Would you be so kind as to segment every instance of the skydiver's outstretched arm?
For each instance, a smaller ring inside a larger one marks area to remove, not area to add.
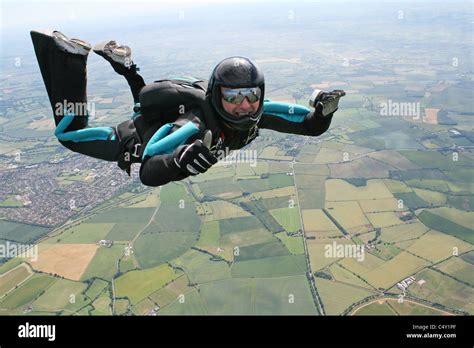
[[[345,95],[345,92],[337,90],[332,92],[315,91],[310,101],[310,105],[316,108],[313,110],[298,104],[292,104],[267,100],[264,103],[264,112],[258,124],[259,128],[270,129],[285,133],[313,136],[318,136],[327,131],[331,123],[333,115],[337,110],[339,98]]]
[[[71,150],[92,157],[109,161],[116,161],[119,154],[120,148],[115,129],[111,127],[104,127],[88,128],[87,98],[86,89],[87,82],[86,69],[87,55],[91,46],[81,40],[69,39],[59,32],[45,31],[31,31],[31,36],[39,65],[53,111],[56,127],[55,134],[61,144]]]

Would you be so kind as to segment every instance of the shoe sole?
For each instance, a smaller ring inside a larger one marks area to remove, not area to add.
[[[48,29],[31,30],[30,33],[32,38],[38,37],[36,38],[41,39],[46,39],[53,42],[55,47],[61,51],[71,54],[74,54],[83,56],[87,56],[92,46],[86,42],[82,40],[76,39],[69,39],[63,34],[68,40],[61,39],[54,35],[55,31]]]
[[[111,42],[117,43],[113,40],[107,40],[109,41],[104,41],[99,43],[94,46],[93,51],[97,54],[105,58],[107,61],[117,63],[123,65],[125,65],[125,61],[128,56],[131,62],[131,50],[128,46],[124,46],[127,47],[127,53],[129,54],[122,55],[114,53],[114,52],[117,48],[124,47],[122,46],[115,46],[111,51],[110,49],[110,53],[105,51],[105,47]]]

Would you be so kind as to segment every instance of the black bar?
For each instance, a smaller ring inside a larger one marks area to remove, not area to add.
[[[317,344],[372,345],[384,346],[391,345],[406,345],[427,346],[446,345],[450,347],[459,346],[473,346],[474,338],[474,321],[472,316],[414,316],[380,317],[374,316],[362,317],[328,316],[174,316],[141,317],[117,316],[86,317],[74,316],[70,317],[2,316],[0,320],[0,344],[1,348],[20,345],[56,345],[61,344],[92,345],[129,344],[133,347],[139,344],[162,344],[210,345],[235,344],[244,345],[255,344],[259,345],[282,344],[293,346],[307,344],[313,346]],[[55,325],[55,341],[50,341],[46,338],[18,338],[19,325]],[[409,338],[406,334],[456,334],[453,338],[441,337]]]

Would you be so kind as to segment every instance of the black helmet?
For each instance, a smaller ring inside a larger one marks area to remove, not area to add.
[[[210,77],[208,85],[207,93],[211,98],[212,104],[217,113],[228,127],[240,130],[248,130],[258,123],[263,112],[264,89],[265,85],[264,76],[260,68],[249,58],[236,56],[224,59],[216,65]],[[261,91],[260,102],[258,109],[256,113],[248,116],[237,117],[225,111],[222,105],[221,98],[221,87],[237,88],[254,87],[259,87]]]

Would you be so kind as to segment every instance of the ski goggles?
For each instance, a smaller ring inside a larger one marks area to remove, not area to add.
[[[254,87],[250,88],[239,88],[223,90],[222,92],[222,96],[226,102],[233,104],[238,105],[246,98],[248,99],[249,103],[254,103],[260,100],[261,96],[261,89],[258,87]]]

